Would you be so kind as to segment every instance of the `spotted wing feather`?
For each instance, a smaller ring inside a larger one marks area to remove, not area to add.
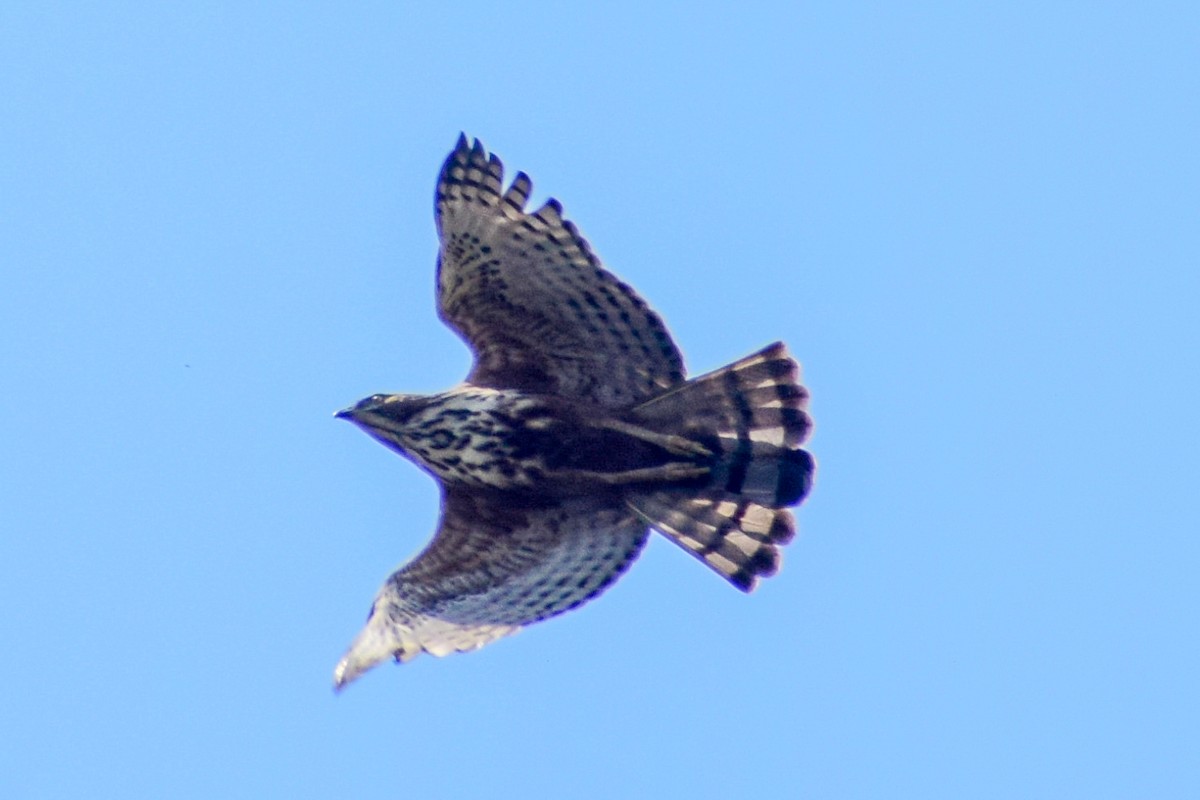
[[[367,623],[335,670],[335,682],[339,689],[388,656],[404,662],[423,652],[439,656],[476,649],[521,627],[570,610],[599,595],[621,575],[642,549],[648,536],[647,524],[625,507],[589,498],[575,498],[553,506],[524,508],[486,493],[447,490],[439,532],[426,550],[388,579],[376,598]]]
[[[533,212],[525,209],[533,185],[524,173],[518,173],[506,190],[502,162],[463,136],[445,162],[436,189],[436,216],[441,242],[438,269],[438,301],[440,317],[472,346],[477,360],[468,381],[477,385],[574,396],[610,407],[627,407],[683,380],[683,359],[661,320],[633,290],[604,269],[574,225],[563,218],[561,205],[553,198]]]

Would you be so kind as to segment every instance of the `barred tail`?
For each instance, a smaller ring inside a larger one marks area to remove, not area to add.
[[[773,575],[779,567],[779,547],[794,538],[794,518],[786,508],[802,501],[811,487],[815,464],[810,454],[800,447],[813,426],[806,410],[809,393],[798,383],[799,367],[780,342],[759,352],[683,384],[636,407],[635,415],[649,426],[681,435],[703,444],[715,454],[707,486],[688,488],[666,488],[630,496],[626,502],[648,523],[700,559],[740,589],[750,591],[758,578]]]

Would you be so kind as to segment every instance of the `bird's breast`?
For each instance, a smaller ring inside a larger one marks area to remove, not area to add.
[[[543,448],[538,442],[551,442],[561,426],[548,405],[534,396],[514,391],[471,388],[457,389],[432,399],[428,407],[410,421],[406,435],[407,453],[419,464],[447,484],[470,485],[500,489],[527,489],[536,487],[543,478],[545,467]]]

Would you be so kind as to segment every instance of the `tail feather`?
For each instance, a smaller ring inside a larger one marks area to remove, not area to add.
[[[795,528],[792,512],[784,509],[772,509],[734,495],[720,494],[688,498],[680,496],[676,490],[664,490],[628,499],[629,506],[652,526],[745,592],[752,590],[758,578],[774,575],[778,570],[780,560],[779,547],[794,538]]]
[[[793,516],[786,508],[802,501],[810,489],[815,468],[811,455],[800,447],[811,431],[807,390],[799,384],[799,367],[780,342],[759,352],[683,384],[638,406],[633,412],[643,423],[702,443],[714,453],[707,486],[663,489],[631,496],[626,502],[649,523],[740,588],[749,592],[758,578],[773,575],[779,566],[779,546],[791,540],[795,532]]]
[[[790,357],[783,343],[776,343],[725,367],[691,380],[649,400],[634,409],[634,414],[649,426],[698,441],[715,453],[709,486],[772,507],[786,507],[800,502],[810,489],[814,465],[811,456],[800,448],[813,426],[807,412],[808,392],[799,382],[799,365]]]

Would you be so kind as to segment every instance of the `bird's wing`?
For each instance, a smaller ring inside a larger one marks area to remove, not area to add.
[[[574,225],[563,218],[560,204],[552,199],[532,213],[524,210],[532,187],[529,177],[519,172],[505,190],[502,161],[462,136],[442,168],[436,191],[435,213],[441,242],[438,266],[439,316],[475,350],[475,365],[468,380],[477,385],[576,396],[610,407],[625,406],[655,394],[683,379],[683,360],[662,321],[632,289],[604,269]]]
[[[597,596],[621,575],[642,549],[648,536],[648,526],[631,511],[609,501],[583,497],[572,498],[552,506],[516,507],[510,497],[503,502],[489,494],[447,489],[440,528],[428,548],[389,578],[375,599],[368,621],[335,670],[335,684],[339,689],[388,656],[404,662],[424,651],[437,656],[476,649],[525,625],[562,613]]]

